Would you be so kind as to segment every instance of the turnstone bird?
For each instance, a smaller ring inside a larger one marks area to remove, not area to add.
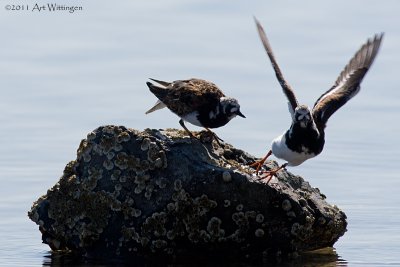
[[[372,39],[368,39],[366,43],[358,50],[340,74],[332,87],[318,98],[312,109],[305,105],[299,104],[291,87],[284,78],[272,51],[271,47],[263,28],[255,18],[259,36],[268,55],[277,78],[288,100],[288,105],[292,118],[292,122],[290,128],[284,133],[276,138],[272,143],[272,148],[263,159],[250,165],[257,168],[256,175],[267,158],[272,154],[281,159],[283,159],[287,162],[275,170],[264,172],[260,179],[269,178],[267,182],[280,170],[288,166],[296,166],[301,164],[305,161],[316,156],[322,152],[325,141],[325,129],[327,122],[331,115],[335,112],[360,91],[360,83],[371,66],[378,52],[383,37],[383,33],[375,35]]]
[[[223,126],[236,116],[245,117],[240,110],[240,106],[237,100],[226,96],[215,84],[205,80],[191,78],[187,80],[177,80],[172,83],[153,79],[149,79],[159,84],[159,86],[147,81],[147,85],[152,93],[159,99],[154,106],[145,113],[147,114],[162,108],[167,107],[174,113],[180,117],[179,123],[191,137],[195,137],[187,128],[184,123],[184,120],[199,127],[203,127],[215,137],[217,142],[219,138],[208,128],[217,128]]]

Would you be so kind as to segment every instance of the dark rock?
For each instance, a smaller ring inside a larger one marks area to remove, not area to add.
[[[257,181],[252,169],[246,166],[257,159],[225,143],[223,148],[214,142],[206,144],[188,137],[181,131],[171,129],[138,131],[119,126],[104,126],[97,129],[82,140],[77,152],[77,159],[68,163],[59,182],[33,204],[29,217],[38,224],[45,243],[55,250],[68,250],[91,257],[133,257],[181,260],[199,258],[232,260],[243,259],[260,259],[288,255],[294,256],[301,252],[332,246],[346,230],[346,215],[337,208],[327,203],[323,195],[302,178],[283,170],[268,185],[263,181]],[[274,162],[269,161],[269,169],[278,165]]]

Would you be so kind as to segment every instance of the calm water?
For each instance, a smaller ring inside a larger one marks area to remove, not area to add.
[[[336,243],[334,251],[321,259],[316,253],[306,265],[321,266],[329,262],[347,266],[400,266],[400,189],[399,145],[400,93],[398,67],[400,63],[400,1],[278,1],[167,1],[102,1],[96,0],[74,1],[58,1],[59,4],[76,4],[84,9],[72,14],[65,12],[6,11],[5,6],[15,1],[0,0],[0,141],[0,266],[26,266],[57,265],[59,261],[51,258],[49,248],[41,243],[41,236],[36,225],[25,216],[33,202],[58,180],[66,163],[75,158],[77,146],[90,130],[105,124],[119,124],[138,129],[151,128],[179,127],[177,116],[165,110],[145,116],[144,112],[156,101],[144,84],[148,77],[169,80],[197,77],[212,80],[222,88],[226,94],[239,98],[246,119],[238,118],[222,129],[216,131],[223,139],[255,155],[263,156],[271,140],[289,126],[290,118],[285,100],[257,36],[252,16],[256,15],[264,26],[286,77],[294,88],[301,102],[311,105],[321,93],[329,88],[352,55],[369,36],[382,31],[386,32],[382,49],[373,67],[364,80],[361,93],[331,118],[327,131],[327,143],[323,154],[290,171],[303,176],[327,195],[329,202],[342,208],[348,216],[348,232]],[[33,0],[17,2],[32,7]]]

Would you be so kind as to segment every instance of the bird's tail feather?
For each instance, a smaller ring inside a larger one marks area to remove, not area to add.
[[[166,107],[166,105],[159,100],[158,100],[153,107],[149,109],[149,110],[144,113],[147,114],[148,114],[155,111]]]
[[[154,79],[152,78],[148,78],[151,80],[157,83],[166,87],[170,85],[171,83],[159,80]]]

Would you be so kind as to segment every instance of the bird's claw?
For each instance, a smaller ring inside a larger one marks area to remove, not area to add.
[[[262,160],[260,160],[248,165],[250,167],[256,168],[256,172],[255,170],[256,175],[258,175],[259,171],[263,165],[265,161],[263,158]]]
[[[251,164],[249,164],[249,166],[254,168],[255,166],[256,170],[255,172],[257,176],[258,174],[258,173],[261,168],[267,159],[272,153],[271,149],[262,159]]]
[[[261,173],[261,175],[265,175],[264,176],[260,176],[257,180],[257,181],[261,180],[268,179],[266,183],[268,184],[270,181],[274,176],[277,177],[277,173],[278,169],[277,170],[267,171]]]
[[[264,171],[260,174],[262,175],[265,174],[265,176],[260,177],[256,180],[261,180],[268,179],[267,181],[267,185],[273,177],[277,177],[278,170],[279,171],[283,169],[287,166],[287,162],[279,167],[273,170],[268,171]]]

